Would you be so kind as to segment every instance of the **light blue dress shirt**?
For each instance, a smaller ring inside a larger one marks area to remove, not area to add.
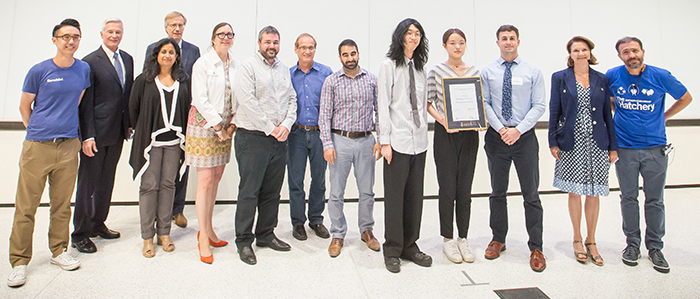
[[[518,57],[513,61],[515,62],[511,68],[512,76],[512,117],[507,122],[502,115],[502,102],[503,80],[505,69],[505,60],[501,57],[484,67],[481,72],[485,108],[487,120],[490,126],[497,131],[505,127],[515,127],[520,133],[524,133],[533,128],[546,109],[546,92],[543,74],[538,67]]]

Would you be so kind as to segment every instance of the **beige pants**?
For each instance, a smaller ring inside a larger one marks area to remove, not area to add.
[[[16,196],[14,220],[10,240],[9,259],[12,266],[25,265],[31,260],[33,248],[33,234],[35,222],[35,217],[48,176],[49,186],[50,207],[49,246],[54,258],[59,255],[67,248],[69,240],[69,226],[71,214],[70,203],[74,188],[78,169],[78,153],[81,147],[80,142],[76,137],[57,144],[50,141],[37,142],[24,140],[19,166],[20,170]]]

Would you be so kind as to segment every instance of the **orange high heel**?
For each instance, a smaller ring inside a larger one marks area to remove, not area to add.
[[[209,256],[205,257],[201,255],[201,251],[199,241],[198,243],[198,250],[200,250],[200,260],[205,263],[210,264],[214,263],[213,262],[213,254]]]
[[[227,241],[221,240],[218,242],[213,242],[209,237],[209,244],[214,247],[223,247],[229,244]],[[197,239],[199,240],[200,232],[198,231],[197,235]]]

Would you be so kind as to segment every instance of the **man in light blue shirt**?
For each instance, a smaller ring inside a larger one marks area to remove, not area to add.
[[[542,250],[543,211],[538,193],[539,181],[539,171],[538,142],[533,128],[537,121],[545,113],[545,89],[543,73],[536,66],[520,58],[517,51],[520,42],[518,29],[511,25],[503,25],[496,32],[501,55],[496,61],[487,65],[481,72],[484,100],[487,120],[490,126],[485,137],[485,150],[487,154],[491,181],[492,192],[490,196],[490,225],[493,237],[485,252],[486,259],[496,259],[505,248],[505,242],[508,226],[506,193],[508,189],[508,181],[511,163],[515,164],[524,200],[526,226],[529,237],[528,245],[531,252],[530,267],[537,272],[543,271],[546,265]]]
[[[292,84],[297,95],[297,117],[288,138],[287,166],[290,201],[290,216],[293,227],[293,236],[298,240],[307,240],[307,235],[303,225],[307,219],[305,212],[306,195],[304,189],[304,181],[307,157],[309,161],[311,178],[311,184],[308,196],[308,217],[309,227],[313,229],[317,236],[326,239],[330,237],[330,233],[323,224],[323,213],[325,206],[325,174],[327,165],[324,159],[323,150],[318,123],[321,89],[326,78],[333,73],[329,67],[314,61],[317,42],[309,33],[302,33],[295,42],[295,52],[298,57],[298,63],[290,68]]]

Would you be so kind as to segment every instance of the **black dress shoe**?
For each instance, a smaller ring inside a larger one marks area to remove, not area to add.
[[[313,229],[316,235],[321,238],[326,239],[330,237],[330,234],[326,227],[321,223],[319,224],[309,224],[309,227]]]
[[[106,227],[104,227],[99,229],[93,230],[91,237],[95,237],[99,236],[105,239],[115,239],[120,238],[120,234],[118,231],[112,230]]]
[[[420,266],[426,267],[430,267],[432,264],[432,258],[428,255],[420,251],[413,254],[402,256],[400,257],[409,260]]]
[[[298,240],[303,241],[308,239],[307,234],[303,225],[296,225],[298,226],[294,226],[293,233],[293,237]]]
[[[266,241],[263,241],[258,239],[256,243],[256,246],[261,247],[268,247],[274,250],[279,251],[290,251],[292,247],[288,244],[282,241],[275,236],[273,236],[270,240]]]
[[[95,245],[89,238],[87,238],[77,241],[73,241],[71,244],[72,247],[77,249],[79,252],[86,253],[94,253],[98,250],[97,249]]]
[[[256,257],[252,248],[249,244],[239,249],[239,256],[241,260],[247,264],[252,265],[256,265],[257,261]]]
[[[390,272],[395,273],[399,273],[400,271],[400,263],[401,265],[399,258],[391,257],[384,257],[386,269]]]

